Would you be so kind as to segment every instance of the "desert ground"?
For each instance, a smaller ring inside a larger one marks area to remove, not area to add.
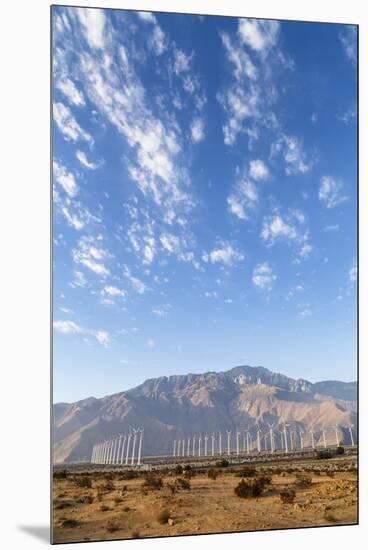
[[[318,457],[284,460],[238,464],[214,463],[208,467],[198,466],[173,466],[150,472],[125,469],[98,470],[86,467],[58,467],[54,472],[53,497],[53,529],[54,543],[168,536],[291,528],[357,524],[357,458],[355,454],[346,454],[322,459]]]

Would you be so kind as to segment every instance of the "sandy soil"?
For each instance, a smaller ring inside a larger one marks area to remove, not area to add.
[[[164,486],[159,490],[144,487],[144,474],[133,480],[122,479],[122,472],[89,474],[73,473],[68,472],[66,478],[54,478],[54,543],[166,536],[318,526],[352,524],[357,523],[357,483],[356,456],[324,460],[313,459],[301,462],[257,465],[257,476],[267,475],[271,477],[271,482],[260,497],[240,498],[233,491],[242,478],[235,476],[242,467],[217,468],[218,476],[215,480],[207,478],[207,470],[198,472],[189,481],[191,489],[170,489],[177,484],[175,480],[184,476],[169,472],[160,475]],[[286,488],[295,490],[295,500],[288,504],[281,503],[280,492]],[[311,485],[303,487],[297,479],[301,474],[311,477]],[[91,487],[81,487],[77,485],[82,477],[91,481]]]

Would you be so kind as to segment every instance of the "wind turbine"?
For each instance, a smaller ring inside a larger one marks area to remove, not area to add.
[[[127,437],[125,433],[123,437],[123,442],[121,452],[120,460],[120,464],[123,464],[125,448]]]
[[[236,431],[236,452],[238,456],[239,454],[239,439],[240,433],[238,429]]]
[[[207,456],[207,447],[208,439],[208,435],[209,434],[205,433],[204,442],[205,440],[205,456]]]
[[[176,440],[174,440],[173,445],[173,456],[175,459],[176,455]]]
[[[289,424],[285,424],[284,422],[284,437],[285,449],[285,453],[288,453],[288,447],[287,436],[287,432],[286,427],[290,425]]]
[[[337,446],[339,446],[339,440],[338,429],[338,425],[336,422],[334,429],[335,428],[336,445]]]
[[[246,435],[247,449],[247,453],[249,456],[250,450],[250,441],[249,426],[248,427],[246,431]]]
[[[211,436],[211,455],[214,456],[215,439],[215,433],[213,432]]]
[[[221,457],[222,453],[222,434],[220,430],[219,435],[219,454]]]
[[[142,427],[139,431],[140,435],[139,442],[138,454],[138,458],[137,465],[141,466],[141,459],[142,445],[144,430]]]
[[[352,446],[354,446],[354,441],[352,429],[355,426],[351,425],[349,426],[349,430],[351,441]]]
[[[177,450],[178,448],[177,455],[178,456],[180,456],[181,440],[179,438],[177,445]]]
[[[258,453],[262,452],[261,451],[260,436],[261,432],[259,428],[259,426],[257,426],[257,443]]]
[[[127,466],[129,458],[129,453],[130,443],[132,435],[131,433],[131,429],[129,429],[128,437],[127,442],[126,458],[125,463]]]
[[[323,440],[324,448],[328,447],[327,446],[325,433],[325,429],[323,426],[322,431]]]
[[[230,439],[231,431],[228,431],[227,429],[227,442],[228,452],[228,456],[230,456]]]
[[[201,434],[199,434],[198,443],[198,455],[200,458],[201,454],[201,443],[202,439]]]
[[[195,442],[196,438],[194,434],[192,440],[193,454],[193,458],[195,455]]]
[[[294,450],[294,434],[293,430],[290,430],[290,450]]]
[[[191,438],[189,437],[187,437],[187,455],[189,458],[190,454],[190,442]]]
[[[271,449],[271,453],[273,454],[275,449],[274,447],[273,430],[273,425],[268,423],[269,429],[270,445]]]
[[[134,465],[135,454],[135,450],[137,437],[138,430],[134,429],[133,430],[133,443],[132,450],[131,465]]]
[[[315,445],[314,434],[313,430],[310,431],[311,436],[311,440],[312,448],[315,449]]]
[[[302,449],[304,448],[303,437],[303,433],[300,429],[299,433],[300,439],[300,448]]]

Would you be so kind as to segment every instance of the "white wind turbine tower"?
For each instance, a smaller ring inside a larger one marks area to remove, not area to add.
[[[240,433],[238,429],[236,431],[236,452],[238,456],[239,454],[239,439]]]
[[[126,455],[125,463],[127,466],[129,458],[129,453],[131,437],[132,437],[131,430],[129,430],[127,442],[127,446]]]
[[[106,446],[106,442],[105,440],[102,444],[101,459],[101,463],[104,464],[105,464],[105,458]]]
[[[336,445],[337,446],[339,446],[339,439],[338,428],[338,424],[336,423],[334,427],[335,429]]]
[[[221,457],[222,453],[222,433],[220,430],[219,435],[219,454]]]
[[[247,453],[249,456],[250,450],[250,440],[249,429],[249,425],[246,431],[245,430],[246,434],[247,449]]]
[[[352,429],[355,426],[351,425],[349,426],[349,430],[351,441],[352,446],[354,446],[354,441]]]
[[[312,448],[315,449],[315,445],[314,434],[313,430],[310,431],[311,436],[311,440]]]
[[[191,438],[189,437],[187,437],[187,455],[189,458],[190,454],[190,442]]]
[[[180,456],[181,440],[179,438],[177,445],[177,456]]]
[[[270,445],[271,453],[273,454],[275,449],[274,448],[273,430],[273,426],[272,424],[268,424],[269,428]]]
[[[259,426],[257,426],[257,443],[258,453],[262,452],[261,451],[260,436],[261,432],[259,428]]]
[[[205,443],[205,456],[207,456],[207,450],[208,436],[206,432],[204,439]]]
[[[173,456],[175,459],[176,455],[176,440],[174,440],[173,445]]]
[[[109,450],[110,446],[110,442],[109,439],[106,443],[105,458],[104,464],[108,464]]]
[[[227,442],[228,452],[228,456],[230,456],[230,439],[231,431],[227,431]]]
[[[195,455],[195,442],[196,438],[194,434],[193,436],[192,442],[193,452],[193,458]]]
[[[108,463],[111,464],[112,458],[112,454],[114,442],[114,440],[113,438],[110,442],[109,448],[109,452]]]
[[[141,461],[142,445],[144,430],[142,427],[139,431],[140,436],[139,441],[138,454],[138,458],[137,465],[141,466]]]
[[[118,449],[121,435],[119,434],[116,439],[116,443],[115,443],[113,459],[113,464],[117,464],[117,461]]]
[[[323,440],[324,448],[328,447],[327,446],[326,439],[325,431],[325,428],[323,426],[322,431]]]
[[[122,440],[122,434],[119,434],[118,441],[117,449],[116,450],[115,460],[115,464],[118,464],[118,459],[120,451]]]
[[[134,465],[135,454],[135,450],[137,437],[138,430],[137,429],[133,429],[133,443],[132,450],[131,465]]]
[[[182,444],[182,455],[184,458],[185,454],[185,440],[183,437]]]
[[[198,455],[200,458],[201,454],[201,443],[202,439],[201,434],[199,434],[198,441]]]
[[[294,450],[294,431],[292,430],[290,430],[290,450]]]
[[[123,442],[121,452],[120,460],[120,464],[123,464],[124,459],[125,447],[126,442],[127,438],[126,434],[124,434],[123,438]]]
[[[288,425],[289,427],[289,425],[284,423],[284,437],[285,449],[285,453],[288,453],[288,448],[287,435],[287,431],[286,429]]]
[[[303,434],[302,430],[299,431],[300,441],[300,449],[303,449],[304,447],[303,438]]]
[[[214,431],[211,436],[211,455],[214,456],[215,439],[215,436]]]
[[[244,429],[243,440],[243,451],[245,454],[246,450],[246,432]]]

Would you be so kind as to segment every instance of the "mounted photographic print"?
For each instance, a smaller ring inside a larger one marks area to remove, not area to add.
[[[357,480],[358,423],[357,414],[357,25],[55,6],[51,10],[52,44],[53,317],[52,492],[53,543],[63,543],[357,524]]]

